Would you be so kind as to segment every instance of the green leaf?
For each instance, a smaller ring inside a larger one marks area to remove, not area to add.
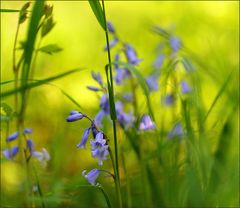
[[[10,9],[0,9],[0,12],[5,12],[9,13],[16,12],[20,12],[20,10]]]
[[[61,51],[64,49],[60,48],[57,44],[50,44],[45,46],[44,46],[38,49],[39,51],[52,55],[54,53],[56,53]]]
[[[95,16],[97,19],[102,28],[106,31],[106,27],[105,20],[102,8],[99,1],[97,0],[88,0],[89,3],[93,12],[94,12]]]
[[[74,69],[51,77],[41,80],[26,84],[27,85],[21,86],[19,88],[11,90],[1,93],[1,98],[3,98],[14,94],[19,92],[26,91],[28,89],[34,88],[35,87],[40,86],[54,80],[64,77],[73,73],[79,72],[79,71],[83,69]]]

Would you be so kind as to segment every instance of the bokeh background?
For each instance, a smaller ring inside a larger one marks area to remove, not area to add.
[[[114,25],[121,39],[132,44],[137,51],[139,57],[145,59],[137,68],[147,75],[156,56],[155,50],[161,38],[152,32],[152,27],[157,25],[168,30],[181,39],[183,43],[195,53],[208,67],[200,73],[204,103],[207,109],[210,105],[219,88],[230,72],[239,70],[239,1],[106,1],[106,9],[107,17]],[[47,1],[54,6],[53,12],[56,25],[43,41],[42,46],[51,43],[57,43],[64,50],[53,55],[39,53],[36,71],[36,79],[46,78],[57,73],[76,68],[83,68],[83,71],[63,78],[54,82],[59,88],[63,89],[77,100],[87,114],[94,118],[99,108],[99,96],[87,90],[86,85],[94,85],[91,75],[91,70],[99,71],[104,75],[104,67],[107,62],[107,54],[103,50],[105,43],[105,36],[94,15],[87,1]],[[53,192],[59,189],[62,184],[73,183],[82,183],[83,179],[80,172],[84,169],[89,169],[96,161],[91,158],[89,151],[75,149],[75,145],[79,142],[83,131],[88,124],[84,122],[71,124],[64,122],[70,110],[77,109],[61,92],[58,88],[51,86],[42,86],[32,90],[29,105],[27,110],[26,125],[34,129],[33,138],[36,144],[36,148],[46,147],[49,151],[52,158],[48,166],[47,171],[43,170],[44,188],[54,187]],[[1,13],[1,81],[13,80],[12,65],[12,52],[18,17],[17,13]],[[3,171],[1,180],[3,189],[14,192],[14,187],[21,179],[21,172],[18,166],[5,162],[1,167]],[[1,8],[19,9],[23,5],[23,1],[1,1]],[[228,110],[227,106],[223,106],[223,102],[219,102],[217,107],[211,115],[213,119],[219,119],[219,115]],[[238,98],[239,72],[230,84],[230,87]],[[19,40],[25,40],[28,24],[25,23],[20,30]],[[238,155],[238,142],[236,139],[232,147],[232,155]],[[156,95],[152,98],[153,106],[158,106],[161,98]],[[11,105],[14,98],[10,97],[3,101]],[[216,77],[209,77],[206,71],[210,71]],[[13,87],[9,85],[1,89],[3,91]],[[10,132],[14,130],[14,125],[10,125]],[[2,138],[0,144],[4,147],[4,142]],[[238,126],[238,118],[234,125]],[[2,129],[1,133],[3,138],[4,131]],[[239,132],[235,132],[236,137]]]

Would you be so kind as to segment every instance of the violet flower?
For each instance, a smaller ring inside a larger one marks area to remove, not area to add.
[[[19,135],[19,133],[17,132],[12,133],[14,134],[9,135],[6,139],[7,142],[14,141]]]
[[[140,120],[139,130],[147,131],[148,130],[155,129],[156,127],[155,123],[152,121],[149,115],[145,114],[144,116],[143,114],[141,121]]]
[[[103,160],[106,160],[109,153],[108,149],[108,145],[106,145],[106,139],[103,138],[103,134],[104,133],[100,132],[96,135],[95,140],[90,140],[90,143],[92,147],[91,152],[92,150],[92,157],[94,158],[98,158],[98,163],[99,165],[103,165]]]
[[[107,24],[108,31],[112,33],[115,33],[115,29],[111,22],[108,21]]]
[[[116,37],[111,41],[110,41],[109,45],[109,49],[113,48],[118,42],[120,40]],[[107,51],[108,49],[108,45],[107,45],[104,47],[104,51]]]
[[[125,49],[126,56],[128,60],[129,63],[135,65],[137,65],[141,60],[142,59],[138,59],[136,52],[133,47],[129,44],[126,45],[126,51]]]
[[[168,138],[171,139],[175,137],[182,137],[183,133],[183,129],[180,123],[177,123],[177,125],[176,123],[170,132],[169,131]]]
[[[97,91],[95,92],[100,91],[101,91],[101,89],[97,87],[91,86],[87,86],[88,89],[93,91]]]
[[[173,36],[171,36],[170,39],[170,45],[174,53],[178,52],[178,50],[179,50],[181,46],[181,42],[180,41],[177,37]]]
[[[86,148],[86,143],[88,139],[90,132],[90,128],[86,128],[88,129],[85,129],[84,134],[83,134],[81,142],[76,146],[79,148]]]
[[[41,163],[43,167],[45,167],[48,160],[50,160],[50,156],[48,152],[45,148],[42,148],[42,152],[38,151],[33,151],[32,156],[33,157],[40,161],[40,163]]]
[[[81,120],[84,116],[85,118],[85,115],[79,112],[75,111],[71,111],[70,115],[66,118],[66,121],[69,122],[73,122],[79,120]]]
[[[186,81],[183,81],[179,84],[181,85],[181,89],[183,94],[189,93],[193,90],[191,88]]]
[[[2,151],[3,156],[7,159],[9,160],[10,158],[14,158],[19,151],[19,147],[15,146],[13,146],[10,150],[8,149],[7,148]]]
[[[32,129],[30,128],[24,128],[24,134],[32,134]]]
[[[156,74],[153,74],[151,75],[145,79],[150,91],[158,91],[159,88],[158,83],[158,79],[157,81],[158,77]]]
[[[101,87],[103,84],[101,75],[98,71],[98,73],[95,73],[93,70],[91,73],[93,79],[97,82],[98,82],[98,83]]]
[[[83,176],[84,176],[91,185],[95,186],[99,185],[96,183],[96,179],[98,178],[100,171],[101,170],[99,170],[95,168],[96,169],[94,169],[90,171],[86,174],[85,175],[86,171],[87,170],[83,170],[82,175]]]

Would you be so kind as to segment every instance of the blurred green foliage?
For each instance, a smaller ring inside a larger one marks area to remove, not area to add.
[[[157,173],[150,169],[156,165],[156,172],[159,164],[154,161],[142,173],[140,165],[135,162],[137,156],[126,146],[128,154],[125,159],[129,175],[128,182],[134,189],[131,203],[140,203],[144,200],[141,196],[141,174],[151,179],[148,186],[156,193],[163,193],[164,199],[153,196],[153,201],[158,199],[160,205],[165,200],[168,206],[213,206],[217,200],[220,207],[239,207],[239,109],[239,1],[233,1],[106,1],[107,18],[113,23],[120,37],[130,43],[136,48],[139,57],[145,59],[138,68],[144,75],[150,74],[151,66],[156,56],[155,49],[161,38],[152,31],[152,27],[157,25],[167,29],[180,38],[184,44],[194,55],[190,56],[198,72],[196,80],[200,82],[202,88],[200,95],[203,99],[204,111],[198,113],[207,112],[213,102],[216,95],[220,94],[219,99],[214,106],[206,122],[207,129],[196,144],[190,142],[186,144],[192,152],[191,158],[195,159],[197,169],[185,169],[188,180],[180,182],[183,167],[179,167],[180,173],[171,168],[180,161],[172,154],[181,155],[184,144],[180,144],[170,143],[158,146],[164,149],[162,154],[160,149],[158,155],[163,161],[165,169],[158,168],[165,180],[159,179]],[[74,68],[83,68],[84,70],[53,82],[54,85],[45,85],[32,90],[26,117],[26,125],[34,129],[34,139],[37,147],[47,147],[52,158],[46,170],[38,168],[43,190],[49,207],[105,207],[105,202],[100,192],[93,188],[81,185],[86,183],[81,174],[83,169],[90,169],[95,163],[89,152],[76,149],[75,145],[80,139],[84,130],[88,123],[84,122],[68,125],[65,121],[68,112],[76,107],[59,89],[63,89],[77,101],[83,109],[77,108],[92,117],[96,116],[99,106],[99,97],[85,88],[94,83],[90,74],[91,70],[100,71],[104,76],[104,67],[107,62],[107,55],[103,50],[105,44],[105,36],[93,14],[87,1],[49,1],[53,6],[54,20],[56,24],[54,28],[42,42],[42,47],[51,44],[56,44],[55,50],[64,49],[57,54],[39,53],[36,65],[36,79],[44,79]],[[12,65],[12,53],[18,17],[18,13],[1,13],[1,81],[13,80]],[[11,200],[16,193],[15,187],[19,185],[24,173],[21,167],[16,164],[10,164],[2,159],[1,168],[1,186],[3,193],[3,200],[5,204],[18,204],[18,200]],[[161,113],[159,94],[152,94],[151,99],[157,121],[161,122],[161,116],[172,113],[165,109]],[[23,1],[1,1],[1,8],[18,9],[22,7]],[[154,135],[142,135],[141,142],[145,147],[154,148]],[[208,190],[202,192],[196,189],[203,186],[204,178],[213,178]],[[20,29],[19,40],[25,40],[27,33],[27,24],[23,24]],[[5,124],[1,126],[1,150],[5,145]],[[107,190],[113,189],[109,178],[101,180]],[[112,132],[109,123],[106,121],[105,130],[111,138]],[[150,161],[156,155],[145,150],[148,155],[145,159]],[[3,101],[13,107],[13,100],[11,96]],[[12,84],[0,87],[2,91],[12,89]],[[144,97],[141,90],[137,91],[141,98],[140,103],[145,103]],[[187,190],[190,194],[191,201],[186,201]],[[233,75],[227,83],[226,81],[231,71]],[[15,126],[11,123],[10,132],[14,131]],[[114,193],[109,191],[110,198],[115,198]],[[171,125],[166,124],[163,128],[170,129]],[[198,168],[203,170],[199,176]],[[209,204],[204,204],[206,197]],[[227,173],[219,174],[219,170]],[[158,187],[166,187],[165,191]],[[119,171],[124,172],[124,166]],[[151,191],[146,191],[151,197]],[[201,158],[197,158],[200,152]]]

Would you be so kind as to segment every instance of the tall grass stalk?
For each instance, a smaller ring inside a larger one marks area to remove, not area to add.
[[[113,127],[114,141],[115,162],[115,169],[114,167],[115,173],[116,188],[118,204],[119,208],[123,207],[122,206],[122,200],[120,186],[119,166],[118,151],[117,131],[116,126],[116,114],[114,98],[114,88],[112,72],[111,58],[109,42],[108,30],[107,25],[107,21],[106,17],[105,10],[104,0],[102,0],[103,13],[104,17],[105,29],[105,33],[107,45],[108,59],[110,79],[111,89],[109,89],[109,84],[108,86],[108,90],[110,94],[111,92],[111,96],[109,96],[110,102],[110,109],[112,113],[111,114],[112,123]]]

